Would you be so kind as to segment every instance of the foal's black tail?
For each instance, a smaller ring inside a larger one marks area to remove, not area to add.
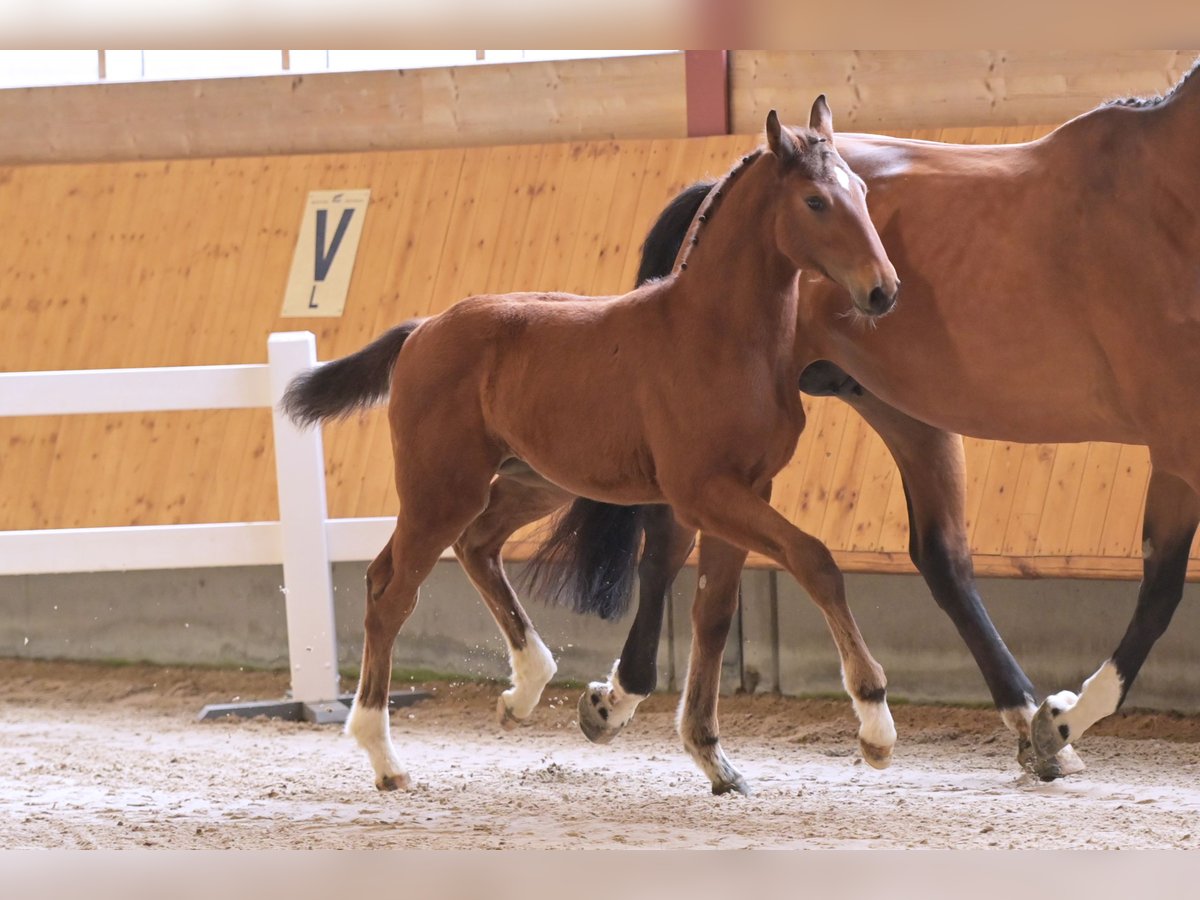
[[[423,320],[412,319],[394,327],[371,343],[354,353],[312,369],[294,378],[288,386],[280,403],[282,411],[299,426],[304,427],[327,420],[346,416],[356,411],[368,408],[383,400],[388,394],[392,369],[405,341]]]
[[[551,532],[530,560],[524,577],[532,593],[544,601],[568,607],[581,614],[594,614],[606,620],[620,618],[629,607],[643,532],[644,506],[626,507],[579,498],[555,522]],[[690,225],[714,182],[700,181],[682,190],[660,214],[643,243],[637,284],[668,276]]]

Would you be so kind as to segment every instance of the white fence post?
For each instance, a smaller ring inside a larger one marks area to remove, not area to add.
[[[304,703],[321,703],[337,699],[339,686],[332,581],[326,529],[327,508],[323,451],[320,427],[302,433],[279,411],[278,404],[290,379],[316,365],[315,337],[311,332],[271,333],[268,344],[277,484],[283,547],[283,564],[290,667],[293,699]]]

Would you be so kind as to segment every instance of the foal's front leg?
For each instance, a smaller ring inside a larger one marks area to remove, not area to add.
[[[738,586],[747,551],[727,543],[709,533],[701,533],[697,590],[692,609],[693,637],[685,689],[680,702],[677,725],[686,750],[711,781],[713,794],[723,794],[733,790],[747,795],[751,792],[745,780],[729,760],[720,747],[717,708],[723,653],[739,597]]]
[[[843,576],[825,545],[798,529],[746,485],[733,478],[719,477],[693,482],[703,488],[671,497],[679,520],[698,527],[705,536],[712,535],[776,561],[793,575],[822,611],[841,658],[843,683],[850,695],[860,722],[859,743],[864,760],[876,769],[889,766],[897,733],[886,700],[886,680],[882,667],[873,659],[846,603]],[[683,734],[717,745],[716,733],[704,733],[709,708],[715,710],[717,683],[709,674],[717,641],[716,627],[723,621],[729,604],[707,596],[703,588],[698,591],[696,604],[719,603],[718,610],[712,614],[712,631],[702,642],[699,633],[693,637],[693,656],[680,721]],[[701,586],[707,583],[703,560],[699,574]],[[704,613],[693,610],[693,616],[710,622]],[[714,779],[714,790],[722,786]]]

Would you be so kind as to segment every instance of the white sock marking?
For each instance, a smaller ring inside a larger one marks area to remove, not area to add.
[[[610,686],[609,699],[611,706],[609,725],[622,726],[632,718],[639,704],[644,700],[647,696],[632,693],[625,690],[620,682],[618,671],[620,658],[615,661],[608,680]]]
[[[1064,710],[1055,719],[1056,723],[1068,725],[1070,731],[1070,740],[1075,741],[1098,721],[1116,711],[1120,702],[1123,685],[1115,665],[1110,658],[1085,682],[1077,699],[1070,691],[1061,692],[1046,700],[1053,708]]]
[[[1037,707],[1032,697],[1026,693],[1025,698],[1026,702],[1024,706],[1006,709],[1001,711],[1001,717],[1003,722],[1008,729],[1019,737],[1029,739],[1031,732],[1031,723]]]
[[[405,778],[405,773],[398,760],[390,737],[389,722],[389,714],[386,706],[379,709],[361,707],[356,698],[345,727],[345,732],[354,737],[357,742],[367,753],[375,773],[377,783],[385,776]]]
[[[535,631],[529,630],[526,634],[526,645],[524,649],[510,648],[511,677],[512,687],[504,692],[505,704],[516,719],[526,719],[536,706],[546,685],[558,670],[553,656]]]
[[[897,735],[892,715],[886,702],[878,703],[861,701],[852,696],[853,705],[860,722],[859,737],[868,743],[881,748],[891,748],[896,744]]]

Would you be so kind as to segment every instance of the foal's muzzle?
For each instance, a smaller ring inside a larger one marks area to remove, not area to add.
[[[874,287],[867,299],[867,308],[863,311],[872,316],[882,316],[891,311],[895,305],[898,297],[899,285],[897,284],[895,289],[889,292],[880,286]]]

